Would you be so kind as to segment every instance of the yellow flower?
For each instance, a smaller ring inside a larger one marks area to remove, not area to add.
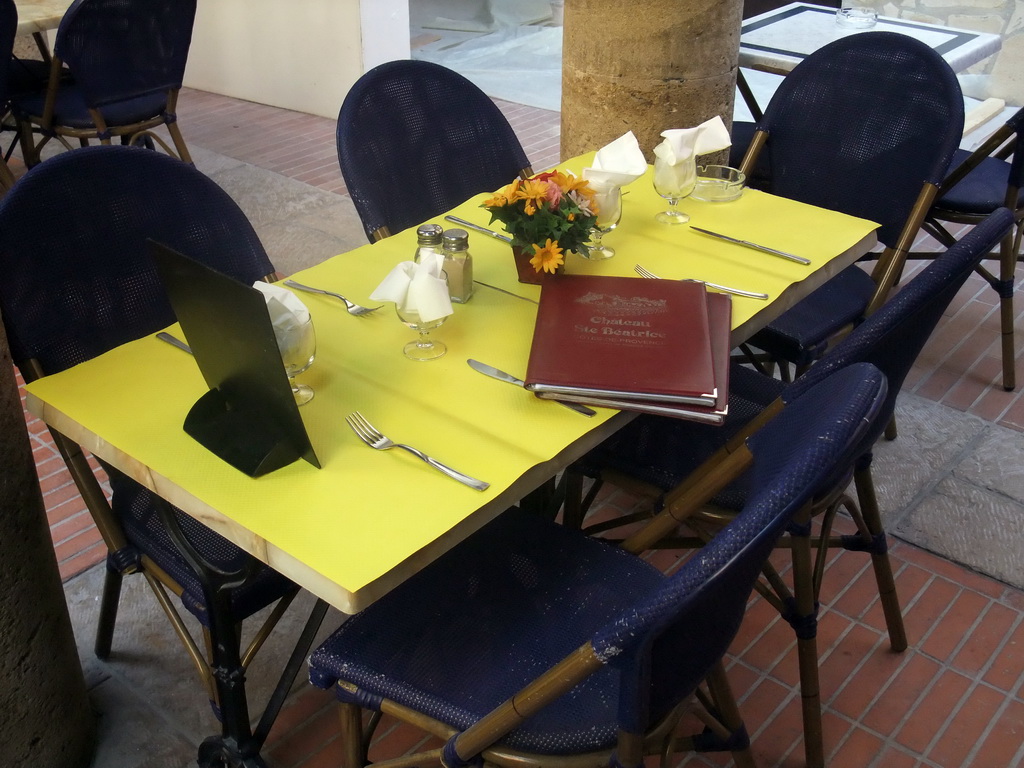
[[[536,251],[530,262],[537,272],[545,271],[551,273],[555,273],[558,267],[564,263],[563,251],[556,241],[548,239],[543,247],[536,246]]]
[[[514,191],[512,200],[525,200],[525,211],[526,215],[532,215],[547,201],[547,185],[543,182],[529,179],[519,183],[515,181],[516,188]]]

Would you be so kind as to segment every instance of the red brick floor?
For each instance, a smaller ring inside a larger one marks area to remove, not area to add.
[[[900,655],[889,650],[868,558],[847,551],[834,556],[827,571],[819,633],[827,753],[834,768],[924,766],[1002,768],[1024,764],[1024,593],[896,540],[891,551],[912,646]],[[194,91],[184,92],[178,110],[185,138],[193,146],[211,150],[339,194],[345,194],[334,149],[334,121]],[[978,278],[963,288],[908,380],[905,390],[1014,429],[1024,429],[1024,407],[1019,392],[1003,392],[999,384],[998,311],[993,291]],[[803,762],[793,634],[765,602],[755,598],[731,651],[730,677],[751,734],[759,766],[802,766]],[[26,416],[62,576],[67,579],[99,561],[105,552],[46,430],[39,420]],[[264,753],[275,768],[316,768],[339,763],[337,717],[327,694],[308,688],[289,701],[273,731]],[[500,102],[537,170],[559,161],[559,114]],[[386,720],[378,730],[372,755],[399,754],[428,741],[415,730]],[[634,501],[620,491],[602,499],[607,508],[628,509]],[[679,765],[725,765],[720,756],[690,756]],[[671,568],[674,557],[658,553],[655,563]]]

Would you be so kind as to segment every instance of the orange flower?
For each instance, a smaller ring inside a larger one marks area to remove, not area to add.
[[[588,182],[585,178],[559,172],[554,179],[559,185],[565,193],[576,191],[590,192],[590,188]]]
[[[563,250],[555,241],[548,239],[543,247],[535,246],[535,253],[530,262],[537,272],[546,271],[544,272],[555,273],[558,267],[564,263]]]
[[[511,201],[509,195],[510,191],[508,187],[494,194],[494,196],[484,201],[483,206],[488,208],[497,207],[502,207],[508,205]]]

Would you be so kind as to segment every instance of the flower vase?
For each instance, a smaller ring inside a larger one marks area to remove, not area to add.
[[[512,250],[519,282],[530,284],[543,284],[564,272],[564,263],[558,266],[555,273],[536,270],[530,261],[533,255],[531,251],[520,246],[513,245]]]

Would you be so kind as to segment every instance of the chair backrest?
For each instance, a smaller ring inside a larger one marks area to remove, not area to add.
[[[753,456],[749,500],[736,518],[655,591],[630,611],[602,629],[591,641],[596,652],[623,671],[620,707],[620,729],[640,734],[689,694],[722,656],[738,630],[753,584],[778,538],[793,515],[823,489],[823,484],[835,474],[837,467],[850,465],[865,432],[878,420],[886,392],[885,376],[869,364],[858,364],[833,374],[746,442]]]
[[[878,240],[894,247],[924,185],[941,183],[962,134],[964,119],[962,93],[953,71],[936,51],[914,38],[894,32],[864,32],[842,38],[809,55],[781,82],[757,128],[766,131],[771,170],[769,191],[775,194],[879,222]]]
[[[1015,219],[1009,210],[1002,208],[994,212],[918,274],[893,296],[784,391],[782,396],[787,405],[796,402],[833,373],[855,363],[868,362],[880,369],[887,377],[889,389],[879,424],[865,435],[862,450],[868,450],[879,437],[894,410],[896,398],[911,367],[953,298],[982,259],[1012,228]]]
[[[64,16],[56,34],[54,53],[68,65],[88,105],[93,107],[164,92],[181,87],[189,49],[196,10],[196,0],[75,0]]]
[[[451,209],[476,194],[497,190],[529,168],[528,160],[510,124],[492,100],[466,78],[442,66],[424,61],[401,60],[385,63],[364,74],[349,91],[340,110],[337,127],[337,149],[342,175],[370,242],[381,238],[375,233],[384,228],[391,235]]]
[[[175,317],[146,246],[147,237],[157,240],[222,272],[249,283],[272,273],[274,269],[246,216],[222,189],[196,169],[171,157],[137,147],[93,146],[58,155],[30,170],[0,202],[0,307],[15,363],[37,359],[46,373],[57,372],[173,323]]]

